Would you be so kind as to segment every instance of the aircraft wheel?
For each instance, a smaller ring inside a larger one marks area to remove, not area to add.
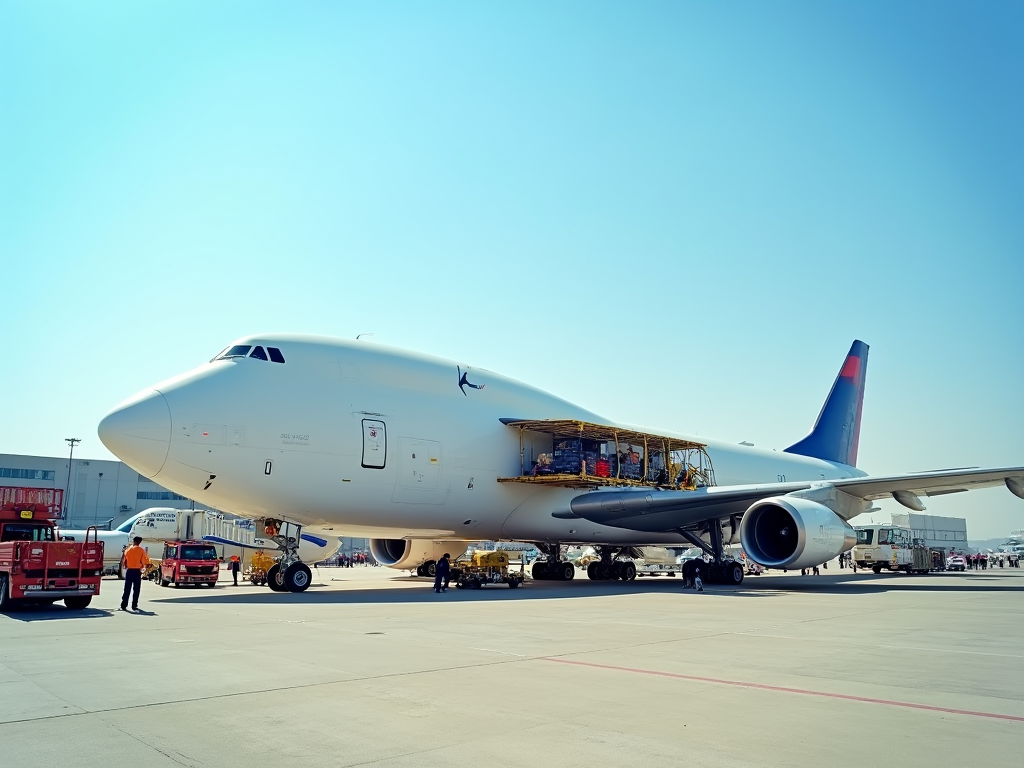
[[[876,566],[872,566],[872,570],[876,575],[880,574],[882,569],[880,565],[874,565]]]
[[[631,581],[635,579],[637,575],[636,566],[632,561],[623,562],[620,577],[624,581]]]
[[[423,568],[426,576],[433,578],[436,576],[436,561],[429,561],[423,564]]]
[[[558,579],[564,581],[572,581],[575,575],[575,566],[570,562],[559,563],[556,571]]]
[[[279,564],[275,563],[268,571],[266,576],[267,584],[272,591],[279,592],[285,591],[284,581]]]
[[[300,561],[292,564],[287,568],[283,577],[283,585],[285,590],[292,592],[303,592],[310,586],[312,574],[310,568]]]
[[[742,566],[738,563],[734,563],[726,567],[725,576],[729,585],[739,586],[742,582],[744,578],[744,571]]]
[[[475,590],[480,589],[482,585],[480,580],[474,578],[470,583],[471,588]]]
[[[92,596],[78,596],[76,597],[68,597],[63,600],[67,609],[72,610],[81,610],[87,607],[91,602]]]
[[[598,571],[599,565],[597,561],[595,561],[588,564],[587,569],[587,574],[588,578],[592,580],[596,580],[600,579],[599,573]]]
[[[548,562],[535,562],[532,568],[532,575],[535,580],[546,580],[548,577]]]

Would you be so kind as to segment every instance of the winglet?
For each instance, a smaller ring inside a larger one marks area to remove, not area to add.
[[[855,340],[809,435],[784,451],[844,464],[856,467],[869,346],[862,341]]]

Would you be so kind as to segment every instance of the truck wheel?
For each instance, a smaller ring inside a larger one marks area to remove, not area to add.
[[[290,565],[286,570],[283,579],[284,588],[288,591],[293,592],[303,592],[308,588],[311,582],[312,573],[308,566],[301,562],[297,562]]]
[[[280,564],[276,563],[266,573],[267,584],[272,591],[279,592],[285,591],[283,578],[283,574],[281,573]]]
[[[14,600],[10,597],[9,584],[9,577],[5,575],[0,575],[0,612],[7,612],[13,608]]]
[[[873,567],[872,565],[872,570],[876,575],[881,573],[881,569],[882,569],[880,565],[874,565]]]
[[[519,587],[519,580],[514,578],[509,578],[507,581],[509,587],[513,589]]]
[[[87,607],[91,602],[91,596],[79,596],[75,597],[68,597],[63,600],[67,609],[72,610],[81,610]]]

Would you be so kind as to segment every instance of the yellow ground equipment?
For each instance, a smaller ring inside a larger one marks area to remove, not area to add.
[[[497,584],[506,584],[511,588],[515,588],[524,582],[524,576],[522,572],[514,572],[509,570],[509,553],[503,550],[495,551],[476,551],[469,559],[457,561],[452,574],[456,581],[456,588],[479,589],[482,585]]]
[[[262,550],[258,550],[252,555],[250,566],[243,576],[253,584],[258,586],[267,584],[267,573],[272,566],[278,561],[266,554]]]

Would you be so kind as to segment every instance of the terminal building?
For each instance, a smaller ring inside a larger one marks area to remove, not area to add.
[[[196,503],[191,499],[168,490],[119,461],[107,460],[50,457],[14,454],[0,454],[0,485],[9,486],[64,489],[64,505],[61,527],[70,530],[83,529],[94,525],[102,529],[114,528],[125,520],[151,507],[186,509],[196,508]],[[368,540],[344,538],[339,554],[369,553]]]
[[[967,527],[966,519],[911,513],[901,513],[895,512],[891,514],[892,525],[911,529],[913,539],[922,539],[926,547],[935,549],[964,551],[968,550]]]

